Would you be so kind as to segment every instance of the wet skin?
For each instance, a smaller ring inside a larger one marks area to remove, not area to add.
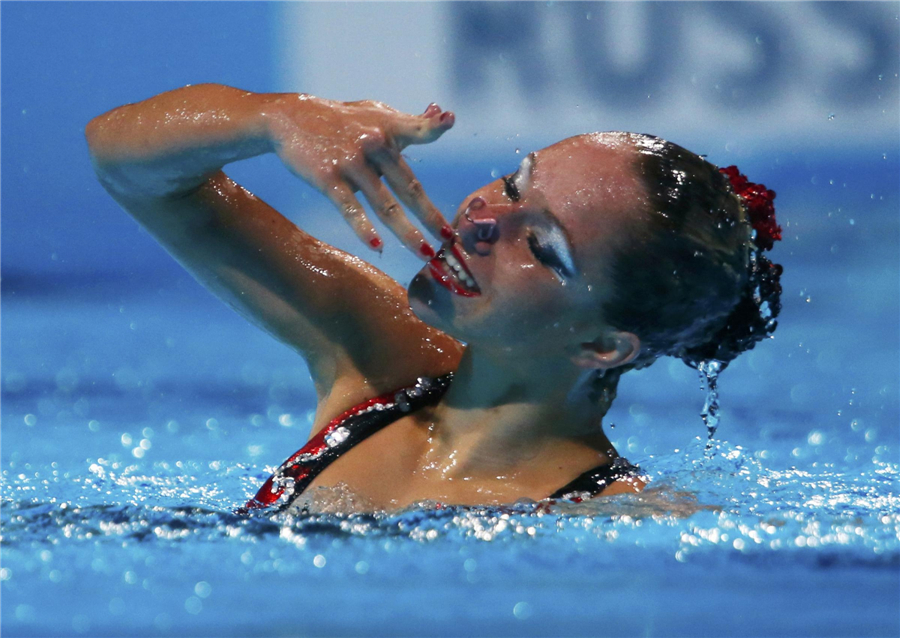
[[[610,289],[604,271],[608,254],[625,233],[644,192],[634,168],[637,155],[628,145],[599,145],[597,140],[570,139],[532,155],[511,178],[498,180],[476,191],[461,205],[453,224],[457,233],[454,252],[477,283],[479,295],[462,295],[439,283],[431,267],[425,266],[410,285],[409,303],[420,319],[468,343],[453,386],[438,407],[403,419],[346,455],[352,466],[328,468],[313,486],[344,484],[355,494],[365,494],[374,505],[391,507],[426,498],[465,503],[509,502],[523,496],[539,499],[577,474],[572,467],[591,468],[615,454],[607,438],[595,429],[603,415],[570,394],[583,370],[627,362],[640,346],[602,323],[600,305]],[[365,460],[395,455],[400,448],[410,455],[389,468]],[[497,223],[487,242],[479,238],[479,221],[491,218]],[[616,484],[606,494],[632,491],[642,484]],[[403,484],[402,499],[389,485]],[[555,239],[540,245],[535,239]]]
[[[305,357],[319,395],[313,434],[347,408],[420,377],[457,371],[452,388],[437,407],[407,417],[360,444],[319,476],[314,486],[346,485],[372,507],[398,507],[426,497],[453,503],[503,503],[523,496],[539,499],[586,470],[608,461],[616,454],[598,426],[607,407],[592,405],[578,388],[587,370],[614,367],[630,361],[640,348],[636,337],[605,327],[598,309],[609,287],[602,268],[642,194],[634,167],[635,152],[617,139],[572,138],[535,154],[532,172],[521,171],[514,185],[499,179],[466,198],[454,223],[459,237],[448,242],[445,223],[398,152],[405,144],[432,142],[453,125],[453,116],[432,105],[419,117],[401,113],[378,103],[338,103],[305,96],[253,94],[215,85],[195,85],[111,111],[88,124],[87,137],[97,175],[110,194],[203,284],[249,319]],[[409,292],[375,267],[313,238],[220,171],[229,162],[268,152],[276,153],[291,170],[327,195],[370,249],[378,237],[354,194],[358,191],[408,248],[427,260],[435,253],[424,246],[379,176],[436,237],[455,245],[481,292],[466,298],[436,284],[427,265]],[[486,217],[497,221],[490,233],[484,234]],[[607,493],[641,487],[616,484]],[[571,261],[564,255],[571,241]]]
[[[632,148],[614,137],[605,138],[571,138],[528,156],[513,175],[494,181],[470,195],[459,208],[453,223],[466,264],[482,293],[474,297],[456,295],[437,283],[429,267],[423,268],[409,286],[410,305],[420,318],[472,346],[525,350],[535,357],[537,347],[553,355],[565,351],[575,355],[583,341],[594,341],[607,327],[602,324],[601,304],[608,298],[611,286],[604,269],[612,249],[620,243],[646,194],[634,165],[638,156]],[[490,242],[479,240],[475,221],[492,217],[498,225]],[[560,237],[568,248],[575,266],[573,273],[563,268],[568,261],[552,240]],[[554,238],[553,226],[562,229]]]

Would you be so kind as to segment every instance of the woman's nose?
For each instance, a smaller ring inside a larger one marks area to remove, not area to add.
[[[475,226],[475,233],[478,241],[492,243],[496,242],[499,238],[499,231],[496,219],[492,217],[478,218],[472,218],[468,213],[478,211],[486,207],[486,201],[480,197],[476,197],[470,203],[466,210],[465,215],[466,219]]]

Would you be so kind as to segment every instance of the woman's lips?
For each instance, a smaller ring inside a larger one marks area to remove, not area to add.
[[[455,294],[468,297],[479,296],[481,292],[471,273],[465,265],[465,259],[454,242],[447,247],[443,247],[435,257],[428,263],[430,272],[436,281]]]

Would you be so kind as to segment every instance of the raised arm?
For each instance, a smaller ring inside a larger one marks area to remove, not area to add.
[[[304,233],[276,211],[228,178],[221,170],[226,163],[275,151],[290,169],[328,196],[367,245],[380,250],[380,240],[353,192],[362,191],[372,208],[409,247],[419,252],[424,240],[381,181],[382,175],[401,200],[436,234],[446,225],[399,154],[405,145],[433,141],[452,125],[453,117],[432,106],[421,117],[403,114],[377,103],[338,103],[296,94],[256,94],[217,85],[199,85],[168,92],[140,103],[120,107],[89,122],[86,132],[93,162],[100,181],[112,196],[202,283],[244,315],[301,353],[308,361],[321,400],[332,396],[335,407],[373,390],[383,390],[408,381],[411,374],[440,374],[456,366],[460,344],[419,322],[408,309],[405,290],[381,271]]]

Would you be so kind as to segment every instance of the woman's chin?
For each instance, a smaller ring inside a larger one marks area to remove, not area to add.
[[[438,285],[424,268],[413,278],[408,287],[408,299],[411,310],[422,321],[434,327],[446,332],[448,327],[447,318],[452,316],[453,308],[448,291]]]

